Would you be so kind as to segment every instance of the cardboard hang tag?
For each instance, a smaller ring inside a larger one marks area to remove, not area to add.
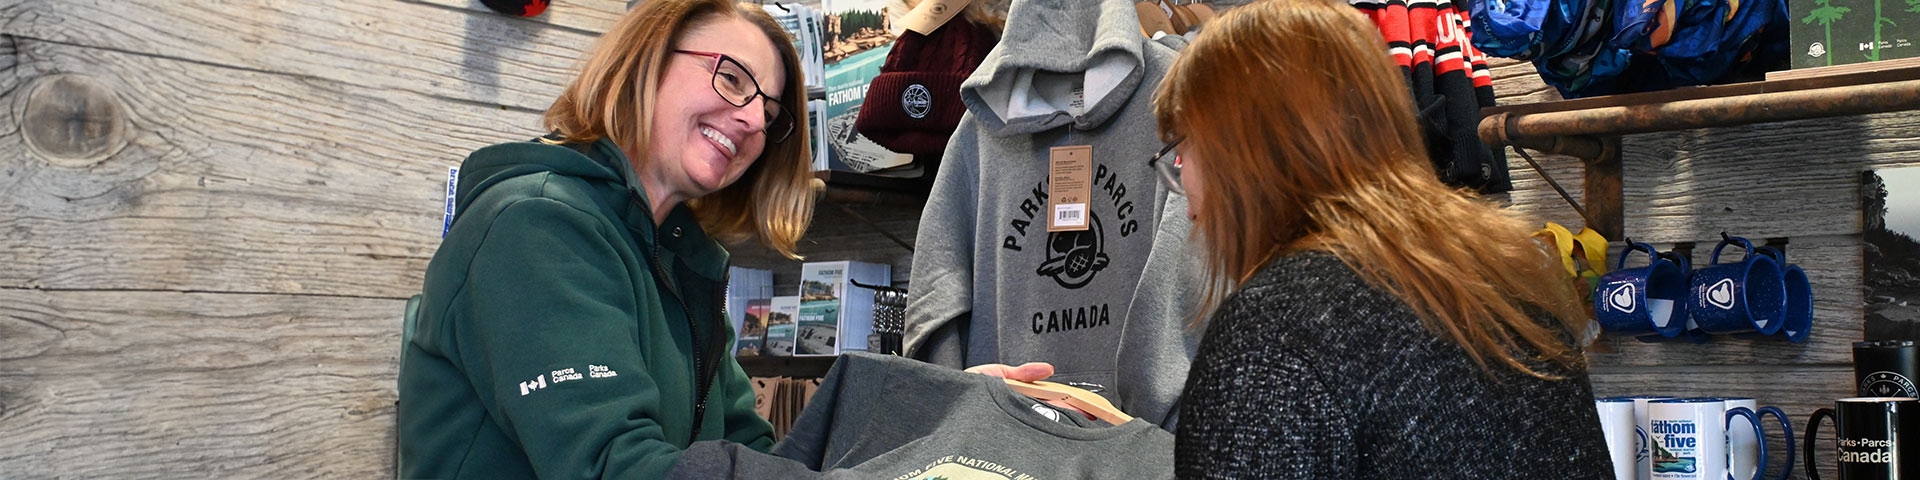
[[[941,26],[949,21],[971,3],[971,0],[922,0],[919,4],[902,16],[898,22],[907,29],[925,35],[930,35]]]
[[[1086,230],[1090,228],[1088,208],[1091,195],[1092,149],[1090,145],[1056,146],[1050,149],[1049,193],[1047,211],[1047,232]]]

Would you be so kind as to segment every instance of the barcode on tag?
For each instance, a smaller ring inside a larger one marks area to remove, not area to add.
[[[1086,204],[1062,204],[1055,206],[1054,215],[1054,224],[1061,226],[1086,226]]]

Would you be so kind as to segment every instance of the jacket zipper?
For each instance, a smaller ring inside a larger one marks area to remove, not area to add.
[[[689,437],[689,444],[697,440],[703,420],[706,403],[711,385],[710,375],[706,374],[707,349],[701,341],[696,321],[684,298],[679,292],[670,275],[660,261],[658,253],[659,248],[657,242],[650,251],[652,268],[666,283],[670,294],[682,308],[682,312],[686,315],[693,352],[693,363],[696,385],[693,425]]]

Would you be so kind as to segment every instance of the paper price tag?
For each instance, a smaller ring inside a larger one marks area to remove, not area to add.
[[[916,6],[900,18],[899,22],[909,30],[925,35],[930,35],[936,30],[957,15],[969,4],[972,0],[922,0],[920,4]]]
[[[1047,232],[1086,230],[1090,228],[1088,206],[1091,194],[1092,149],[1090,145],[1056,147],[1050,148],[1050,164]]]

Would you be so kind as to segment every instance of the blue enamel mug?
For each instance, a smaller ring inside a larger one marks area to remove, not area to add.
[[[1692,320],[1685,307],[1687,302],[1678,302],[1677,310],[1674,314],[1674,321],[1684,325],[1682,332],[1674,337],[1666,337],[1659,335],[1644,335],[1635,338],[1642,343],[1679,343],[1704,344],[1710,340],[1710,335],[1699,330],[1697,325]],[[1678,266],[1683,274],[1688,274],[1692,272],[1690,260],[1686,257],[1675,252],[1664,252],[1659,254],[1661,258],[1672,262]]]
[[[1615,270],[1602,276],[1594,293],[1594,312],[1604,332],[1611,335],[1628,336],[1658,335],[1664,337],[1678,336],[1686,326],[1687,291],[1686,271],[1674,262],[1663,258],[1651,246],[1644,243],[1630,243],[1620,254]],[[1650,258],[1648,266],[1626,269],[1627,258],[1635,251],[1646,253]]]
[[[1740,237],[1728,237],[1717,245],[1712,253],[1710,265],[1694,271],[1690,282],[1688,308],[1692,318],[1702,331],[1711,334],[1732,334],[1752,332],[1770,336],[1781,329],[1786,308],[1785,282],[1779,263],[1771,257],[1756,254],[1750,241]],[[1742,261],[1720,264],[1720,254],[1728,245],[1739,245],[1746,252]]]
[[[1764,246],[1756,249],[1759,254],[1770,257],[1783,266],[1783,283],[1785,298],[1785,307],[1779,333],[1792,343],[1802,343],[1808,338],[1813,321],[1813,296],[1809,279],[1803,270],[1798,266],[1787,263],[1785,252]]]

